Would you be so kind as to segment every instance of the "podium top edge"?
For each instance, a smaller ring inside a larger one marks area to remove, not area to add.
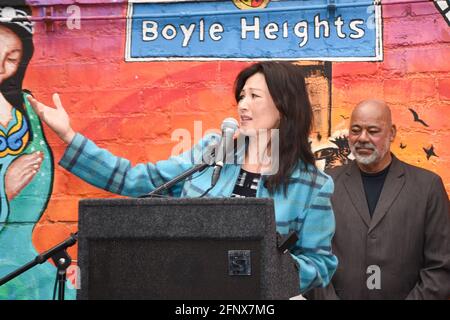
[[[88,199],[83,199],[79,201],[79,205],[84,207],[89,206],[119,206],[142,205],[153,204],[176,205],[185,205],[192,204],[197,206],[202,205],[273,205],[273,198],[90,198]]]

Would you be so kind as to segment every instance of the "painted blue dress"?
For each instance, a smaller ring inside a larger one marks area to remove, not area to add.
[[[32,236],[33,230],[46,208],[52,191],[53,179],[53,157],[44,136],[40,121],[26,99],[24,99],[28,119],[21,114],[16,108],[12,109],[12,119],[6,128],[0,125],[0,248],[0,278],[6,275],[34,259],[38,254],[32,243]],[[56,276],[56,267],[47,262],[38,265],[0,287],[0,299],[37,299],[41,300],[52,299],[54,283]],[[45,155],[39,171],[25,188],[14,198],[9,202],[5,193],[5,175],[8,168],[15,159],[25,154],[30,154],[40,150]],[[66,299],[75,299],[75,290],[71,290],[66,287]]]

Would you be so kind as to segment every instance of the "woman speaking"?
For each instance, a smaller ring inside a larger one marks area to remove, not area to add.
[[[337,266],[337,258],[332,254],[331,245],[335,224],[330,200],[333,190],[332,179],[315,167],[314,159],[308,139],[313,125],[313,114],[308,97],[304,78],[299,67],[290,63],[278,62],[261,62],[249,66],[240,72],[236,78],[234,95],[237,103],[240,126],[237,139],[244,137],[245,143],[237,144],[233,163],[225,163],[216,185],[210,190],[212,174],[214,170],[211,166],[192,178],[174,185],[168,192],[175,197],[198,197],[205,194],[209,197],[246,197],[273,198],[278,232],[284,235],[292,231],[297,232],[298,240],[290,252],[299,267],[300,292],[303,293],[314,287],[323,287],[328,284]],[[194,166],[205,149],[215,141],[215,135],[205,136],[189,151],[162,161],[131,166],[130,161],[113,155],[109,152],[96,146],[93,142],[71,128],[69,118],[56,93],[53,98],[56,108],[47,107],[29,95],[29,101],[40,117],[68,145],[59,164],[88,183],[114,193],[129,196],[137,196],[148,193]]]

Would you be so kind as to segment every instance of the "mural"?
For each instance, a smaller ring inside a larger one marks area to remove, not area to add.
[[[240,9],[258,9],[265,8],[270,0],[233,0],[233,3]]]
[[[134,163],[160,160],[168,157],[177,142],[171,140],[171,133],[180,127],[195,132],[194,121],[201,121],[201,131],[220,127],[223,118],[237,116],[232,87],[235,76],[242,68],[256,59],[286,59],[303,66],[316,118],[312,146],[320,166],[328,169],[352,160],[346,137],[351,110],[361,100],[369,98],[385,99],[391,107],[399,131],[392,150],[400,159],[435,172],[443,178],[446,188],[450,193],[450,152],[447,146],[450,136],[450,50],[449,1],[395,0],[371,1],[348,0],[248,1],[240,0],[218,1],[221,14],[205,13],[213,1],[207,1],[204,8],[192,1],[163,4],[167,17],[146,14],[149,8],[164,8],[156,1],[85,1],[29,0],[30,7],[18,7],[17,1],[3,1],[0,22],[0,89],[0,175],[1,183],[0,244],[0,277],[34,258],[37,253],[47,250],[77,230],[77,205],[80,198],[117,197],[90,186],[53,164],[61,158],[65,147],[51,131],[45,135],[38,118],[24,101],[25,87],[43,102],[51,103],[51,95],[58,91],[73,122],[73,127],[117,155],[127,157]],[[50,262],[37,267],[0,289],[0,299],[51,299],[56,269]],[[192,14],[174,17],[173,5],[191,7]],[[4,56],[22,43],[23,57]],[[242,18],[246,21],[248,40],[242,40]],[[259,40],[255,39],[255,17],[259,17]],[[68,252],[76,260],[76,246]],[[10,19],[21,15],[20,24]],[[349,35],[364,35],[359,39],[352,39]],[[74,298],[73,291],[66,294],[66,298]],[[291,19],[284,25],[286,14]],[[284,48],[279,56],[276,48]]]
[[[437,0],[439,1],[434,1],[434,3],[436,7],[450,26],[450,1],[448,0]]]
[[[343,132],[335,132],[328,140],[326,145],[322,141],[318,141],[318,146],[313,145],[314,155],[316,159],[316,164],[323,170],[330,169],[339,166],[347,164],[353,160],[350,149],[348,141],[348,130],[344,130]]]
[[[0,193],[0,275],[6,275],[32,260],[38,253],[32,244],[32,231],[46,208],[52,191],[53,179],[53,157],[43,132],[40,121],[25,98],[30,92],[21,88],[28,64],[32,57],[34,49],[32,38],[34,24],[26,17],[31,15],[31,9],[16,1],[14,7],[0,5],[0,59],[0,86]],[[0,299],[48,299],[52,296],[56,269],[48,263],[44,263],[0,287]]]

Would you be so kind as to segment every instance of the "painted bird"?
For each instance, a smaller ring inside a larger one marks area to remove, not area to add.
[[[427,149],[425,148],[423,148],[424,152],[426,153],[427,159],[428,160],[429,160],[431,156],[439,157],[434,151],[434,147],[432,144],[431,147]]]
[[[413,115],[415,123],[416,122],[418,122],[422,124],[426,127],[429,127],[427,123],[426,123],[421,119],[419,117],[418,113],[414,110],[410,108],[408,108],[411,112]]]

